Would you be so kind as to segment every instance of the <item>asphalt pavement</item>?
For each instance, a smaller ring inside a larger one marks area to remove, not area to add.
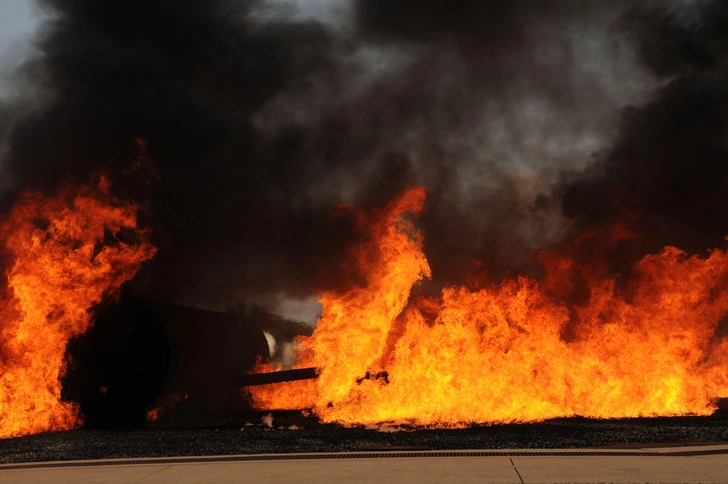
[[[46,483],[58,484],[91,482],[100,484],[145,483],[459,483],[635,483],[728,483],[728,444],[690,447],[656,447],[621,449],[521,449],[493,450],[364,452],[307,454],[275,454],[197,457],[119,459],[8,464],[0,465],[0,480],[3,484]]]

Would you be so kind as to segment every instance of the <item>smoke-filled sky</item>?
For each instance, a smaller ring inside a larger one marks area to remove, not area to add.
[[[408,186],[425,185],[429,207],[418,223],[425,236],[425,250],[433,270],[432,289],[463,281],[475,260],[483,260],[494,279],[505,273],[534,272],[534,252],[561,244],[578,233],[629,214],[656,245],[676,244],[695,252],[721,245],[728,232],[728,170],[725,141],[727,6],[719,0],[606,1],[544,0],[438,2],[427,0],[297,0],[40,0],[31,3],[14,0],[2,4],[2,30],[13,24],[18,32],[0,37],[3,81],[0,90],[0,196],[4,210],[26,186],[51,190],[66,178],[83,180],[100,167],[116,174],[118,192],[144,202],[160,253],[133,283],[133,291],[161,299],[224,308],[244,299],[261,302],[290,316],[311,320],[311,298],[318,292],[361,282],[340,268],[348,246],[360,237],[349,218],[332,214],[331,206],[346,203],[374,207]],[[138,153],[135,138],[143,138],[160,179],[147,186],[121,174]]]

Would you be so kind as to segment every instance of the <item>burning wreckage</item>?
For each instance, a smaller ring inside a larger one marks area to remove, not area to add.
[[[297,338],[295,368],[286,370],[269,358],[266,336],[250,321],[231,315],[126,296],[109,300],[155,251],[136,224],[135,206],[111,197],[108,181],[100,176],[94,185],[64,188],[54,199],[29,191],[3,223],[2,232],[8,234],[5,250],[15,261],[8,267],[4,309],[2,435],[6,437],[73,428],[85,421],[91,424],[142,423],[157,426],[205,424],[236,416],[252,405],[258,409],[309,409],[322,421],[352,426],[398,422],[421,427],[462,427],[477,423],[528,422],[570,416],[613,418],[655,416],[710,415],[728,391],[728,338],[721,335],[728,311],[728,253],[716,248],[706,257],[690,256],[671,246],[637,261],[631,281],[617,283],[568,256],[581,245],[610,244],[634,237],[629,231],[612,227],[576,241],[568,250],[540,254],[547,275],[540,281],[521,276],[501,282],[446,288],[437,298],[416,292],[416,285],[431,274],[413,218],[424,209],[425,191],[421,188],[407,190],[376,210],[349,209],[368,238],[351,249],[353,264],[367,280],[347,291],[322,294],[323,313],[313,334]],[[587,302],[570,308],[565,302],[579,277],[588,279],[592,292]]]
[[[306,410],[319,422],[346,428],[402,424],[417,428],[459,428],[575,417],[595,418],[710,416],[728,393],[728,222],[726,122],[725,2],[707,1],[684,7],[578,2],[579,8],[566,8],[559,2],[410,2],[353,2],[347,23],[335,15],[325,21],[266,8],[276,2],[107,0],[103,2],[37,1],[52,13],[37,37],[34,52],[12,76],[19,94],[0,99],[0,213],[0,439],[97,425],[126,424],[152,427],[202,425],[253,411]],[[316,327],[287,346],[286,361],[269,357],[268,340],[254,317],[203,310],[159,301],[206,301],[223,308],[241,298],[279,309],[291,301],[318,300]]]

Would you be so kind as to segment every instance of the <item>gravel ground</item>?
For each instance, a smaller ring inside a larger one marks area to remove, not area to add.
[[[539,423],[479,426],[463,429],[425,429],[385,432],[362,428],[349,428],[319,423],[314,419],[294,414],[274,414],[272,429],[255,419],[205,428],[165,430],[121,429],[80,429],[71,431],[0,440],[0,463],[8,463],[90,459],[280,453],[382,450],[387,447],[397,448],[402,446],[433,449],[562,448],[609,446],[629,446],[635,444],[671,444],[728,442],[728,412],[721,411],[710,417],[689,417],[595,420],[578,418],[553,420]],[[287,428],[295,425],[298,429]]]

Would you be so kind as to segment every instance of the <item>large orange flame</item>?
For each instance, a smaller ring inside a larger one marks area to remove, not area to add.
[[[419,187],[403,193],[383,210],[359,218],[372,238],[352,251],[354,261],[367,283],[343,293],[324,293],[321,300],[324,310],[313,336],[299,339],[298,367],[315,366],[321,369],[318,380],[251,388],[254,404],[260,408],[311,408],[324,421],[350,425],[401,422],[430,426],[461,426],[473,423],[536,421],[555,417],[578,416],[605,418],[713,413],[717,397],[728,396],[728,339],[719,337],[715,331],[728,313],[728,252],[713,250],[707,258],[688,255],[673,247],[645,257],[633,269],[633,274],[626,283],[597,269],[580,268],[567,254],[545,253],[540,257],[548,273],[542,282],[523,276],[477,288],[449,287],[437,298],[411,297],[411,289],[431,272],[422,249],[422,239],[409,219],[423,208],[425,191]],[[568,304],[564,296],[578,273],[591,290],[583,302]],[[630,238],[628,230],[616,228],[614,237]]]
[[[92,185],[79,187],[67,186],[51,199],[36,191],[27,191],[7,215],[0,220],[0,243],[5,266],[6,287],[0,290],[0,438],[73,428],[83,422],[77,404],[61,401],[61,378],[65,371],[64,353],[69,339],[84,333],[92,323],[89,308],[118,291],[121,285],[133,277],[143,263],[154,255],[155,249],[147,240],[147,233],[137,227],[137,205],[119,201],[110,195],[108,179],[98,175]]]

